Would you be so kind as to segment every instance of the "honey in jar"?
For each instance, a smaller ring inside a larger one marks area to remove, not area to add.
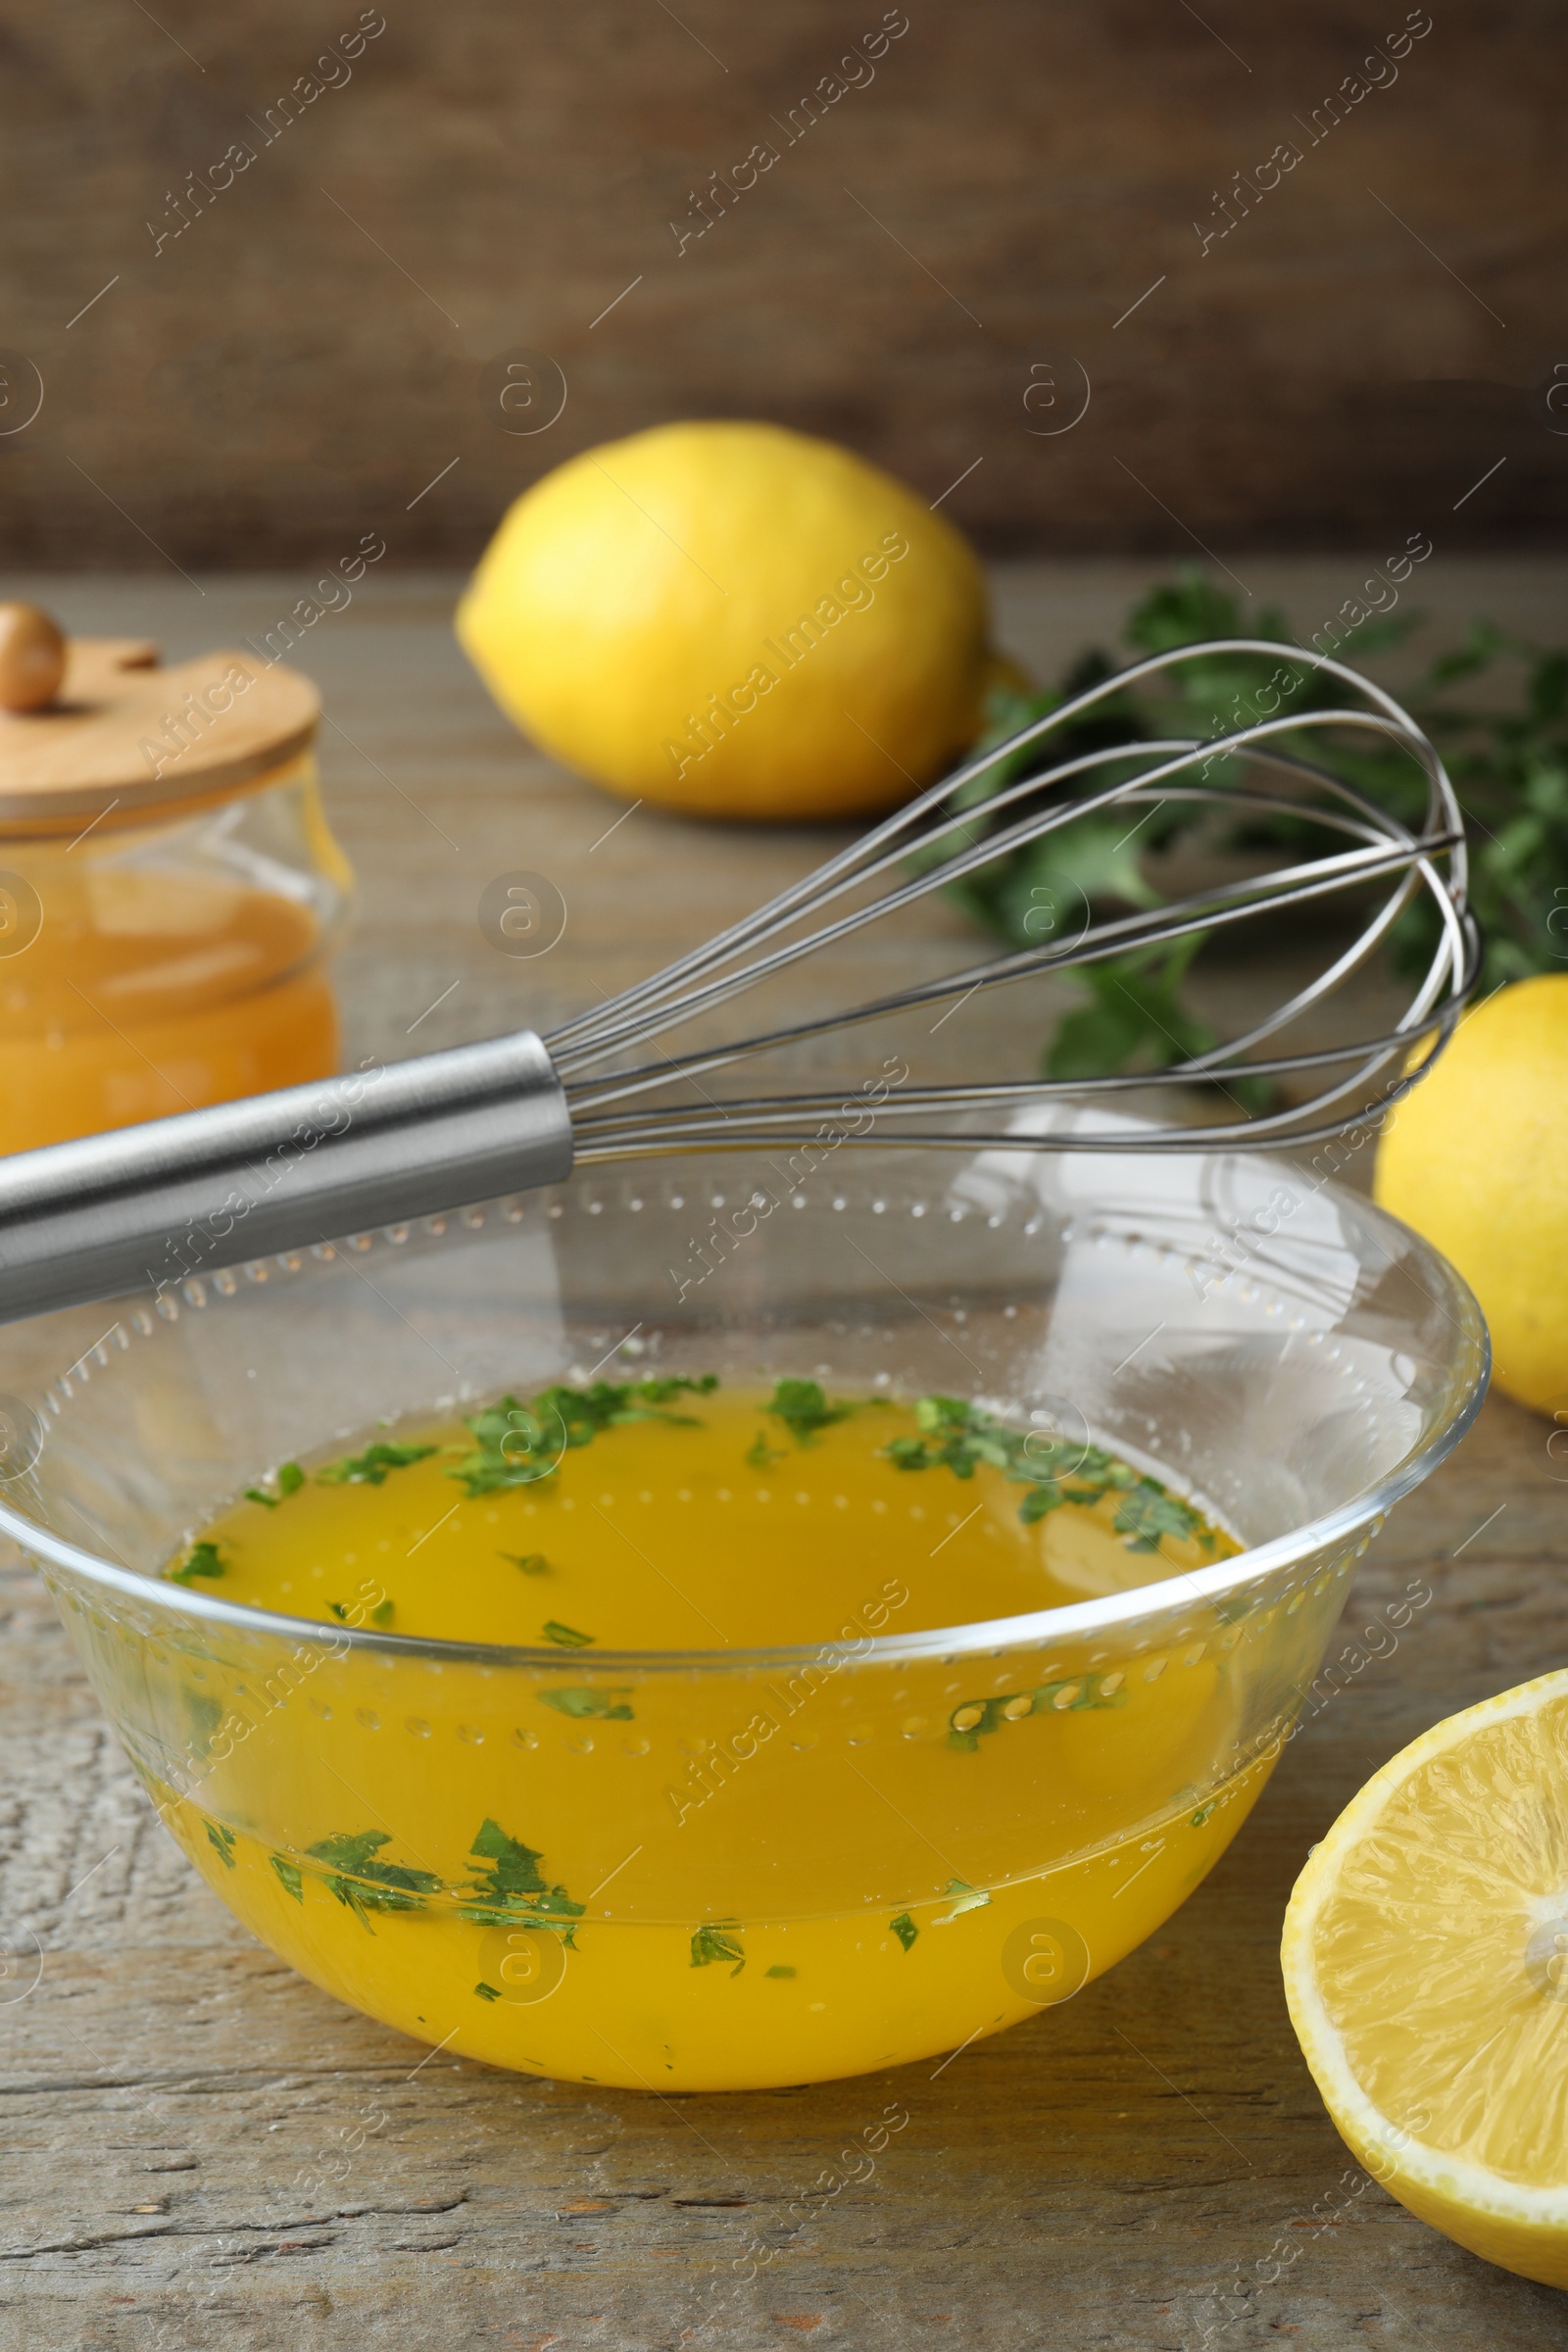
[[[0,1151],[17,1151],[320,1077],[336,1067],[339,1029],[327,965],[353,879],[321,812],[313,749],[320,703],[314,684],[286,666],[225,650],[164,669],[153,645],[135,640],[60,640],[59,681],[47,702],[48,666],[37,660],[38,616],[16,607],[1,610],[0,781]],[[20,644],[34,658],[25,669],[7,659]]]

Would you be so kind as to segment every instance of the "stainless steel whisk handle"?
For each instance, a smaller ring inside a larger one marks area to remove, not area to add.
[[[0,1162],[0,1322],[136,1292],[160,1294],[196,1274],[564,1179],[572,1170],[573,1147],[566,1100],[550,1054],[536,1034],[522,1032],[17,1154]]]

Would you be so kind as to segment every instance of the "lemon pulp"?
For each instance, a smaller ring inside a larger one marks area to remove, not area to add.
[[[1439,1725],[1382,1770],[1347,1810],[1301,1875],[1287,1923],[1284,1960],[1293,2019],[1332,2116],[1362,2161],[1413,2211],[1482,2256],[1548,2283],[1568,2286],[1568,1674],[1554,1674]]]
[[[1155,1481],[1098,1454],[1032,1524],[1018,1515],[1027,1487],[983,1460],[964,1478],[937,1459],[913,1474],[889,1456],[921,1441],[909,1407],[861,1399],[816,1428],[782,1422],[761,1394],[674,1398],[679,1415],[604,1428],[534,1480],[471,1491],[472,1439],[456,1424],[372,1437],[340,1463],[271,1475],[206,1531],[174,1572],[239,1602],[331,1625],[535,1648],[538,1673],[350,1645],[318,1671],[318,1642],[276,1689],[264,1670],[196,1698],[200,1772],[184,1791],[150,1774],[169,1822],[225,1901],[308,1976],[406,2032],[507,2066],[632,2085],[727,2086],[821,2079],[949,2046],[1062,1998],[1142,1939],[1205,1873],[1245,1815],[1268,1763],[1233,1772],[1237,1703],[1217,1641],[1129,1659],[1057,1642],[859,1668],[842,1645],[1024,1615],[1209,1564],[1236,1544]],[[718,1674],[680,1653],[792,1647],[784,1663]]]

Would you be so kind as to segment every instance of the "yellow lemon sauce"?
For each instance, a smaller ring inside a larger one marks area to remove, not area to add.
[[[1239,1545],[1163,1482],[1093,1446],[1007,1425],[960,1399],[839,1399],[804,1379],[754,1392],[660,1380],[503,1399],[466,1420],[374,1432],[333,1458],[276,1466],[170,1564],[185,1585],[339,1633],[335,1645],[279,1632],[278,1665],[193,1669],[183,1775],[147,1773],[169,1824],[225,1902],[309,1978],[413,2035],[506,2067],[635,2087],[731,2087],[825,2079],[949,2047],[1065,1998],[1152,1932],[1223,1852],[1268,1770],[1234,1771],[1236,1713],[1222,1637],[1136,1652],[1004,1634],[979,1651],[968,1635],[887,1659],[874,1645],[1054,1609],[1211,1565]],[[501,1661],[463,1644],[509,1644],[531,1654]],[[442,1654],[399,1648],[409,1635],[453,1646]]]
[[[337,1064],[338,1028],[334,998],[320,956],[320,923],[313,909],[283,895],[227,879],[67,858],[63,844],[30,844],[27,858],[45,912],[41,930],[23,953],[7,954],[0,934],[0,1150],[13,1152],[324,1075]]]

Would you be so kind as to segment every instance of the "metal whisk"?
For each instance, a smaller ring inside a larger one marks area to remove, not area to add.
[[[1173,649],[1113,675],[952,773],[754,913],[639,984],[540,1039],[529,1032],[17,1155],[0,1164],[0,1321],[150,1288],[157,1292],[202,1272],[562,1180],[574,1164],[679,1152],[810,1144],[841,1108],[844,1091],[670,1101],[719,1069],[827,1033],[1269,916],[1288,906],[1348,896],[1360,927],[1323,971],[1237,1038],[1155,1070],[1094,1077],[898,1086],[846,1142],[1081,1151],[1253,1149],[1314,1143],[1352,1124],[1374,1093],[1386,1106],[1415,1082],[1406,1065],[1423,1040],[1439,1050],[1462,1012],[1481,951],[1466,900],[1462,814],[1441,760],[1412,718],[1384,691],[1329,659],[1298,658],[1350,690],[1345,707],[1262,718],[1226,736],[1129,742],[1084,752],[1008,784],[972,808],[965,791],[1001,763],[1080,724],[1102,703],[1185,662],[1243,653],[1275,659],[1288,650],[1270,641],[1235,640]],[[1168,905],[1099,919],[1085,903],[1082,928],[852,1006],[705,1048],[623,1066],[640,1048],[1021,847],[1108,808],[1149,813],[1168,804],[1292,823],[1336,842],[1265,874],[1204,886]],[[1423,892],[1435,909],[1434,945],[1397,1022],[1374,1036],[1288,1052],[1285,1033],[1341,991]],[[1426,778],[1426,808],[1419,832],[1299,749],[1305,735],[1351,730],[1404,748]],[[1226,1114],[1138,1128],[1094,1119],[1092,1105],[1152,1085],[1205,1090]],[[1303,1101],[1250,1118],[1228,1088],[1298,1072],[1322,1081]],[[1020,1134],[1011,1114],[1052,1102],[1077,1106],[1072,1121]]]

